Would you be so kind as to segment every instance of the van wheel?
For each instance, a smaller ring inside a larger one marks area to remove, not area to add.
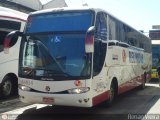
[[[0,89],[2,89],[0,91],[2,92],[0,93],[3,98],[7,98],[12,95],[13,90],[11,89],[13,89],[13,85],[9,77],[5,77],[3,81]]]

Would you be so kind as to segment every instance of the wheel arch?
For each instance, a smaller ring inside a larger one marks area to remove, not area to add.
[[[3,82],[6,78],[7,77],[12,78],[11,80],[14,84],[15,82],[18,83],[18,78],[16,74],[14,73],[9,73],[5,75],[2,81]]]

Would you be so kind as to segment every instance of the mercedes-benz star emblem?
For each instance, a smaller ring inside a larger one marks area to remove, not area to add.
[[[50,91],[50,87],[48,86],[47,85],[45,89],[48,93]]]

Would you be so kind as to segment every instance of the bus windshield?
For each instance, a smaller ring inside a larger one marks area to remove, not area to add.
[[[159,44],[157,45],[153,44],[155,45],[152,44],[152,66],[154,67],[158,67],[156,66],[160,65],[160,45]]]
[[[85,79],[90,77],[91,71],[91,55],[85,52],[85,38],[87,29],[92,25],[92,15],[89,11],[85,13],[63,13],[52,15],[48,15],[36,16],[32,18],[31,23],[28,23],[25,34],[26,36],[23,41],[26,41],[22,45],[23,53],[23,57],[21,62],[21,74],[27,77],[34,77],[38,79],[43,77],[48,78],[52,78],[53,80],[76,79]]]

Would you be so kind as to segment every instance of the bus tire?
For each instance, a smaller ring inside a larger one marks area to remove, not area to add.
[[[144,77],[142,81],[142,83],[139,87],[141,91],[142,90],[145,89],[146,85],[145,87],[146,79],[146,73],[144,73]]]
[[[10,97],[13,93],[13,84],[10,78],[11,77],[6,76],[3,81],[0,87],[0,93],[2,98],[6,98]]]
[[[109,94],[109,98],[106,103],[107,106],[111,106],[112,105],[114,101],[117,96],[118,90],[118,84],[116,79],[114,79],[111,84],[110,87]]]

